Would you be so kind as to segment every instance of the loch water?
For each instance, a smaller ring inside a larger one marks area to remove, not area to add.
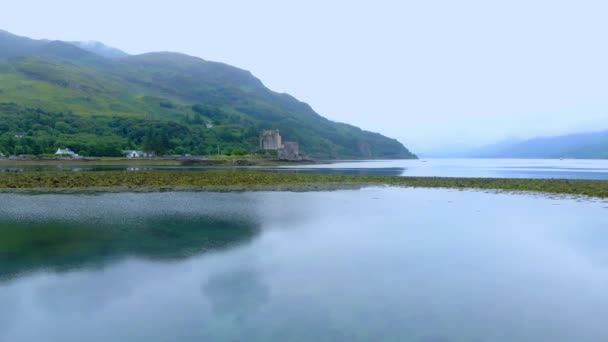
[[[554,196],[434,189],[410,189],[374,187],[355,190],[306,192],[178,193],[131,193],[92,195],[0,195],[0,341],[425,341],[608,341],[608,248],[608,205],[606,201]]]
[[[334,161],[323,164],[304,165],[300,164],[274,167],[268,166],[238,167],[183,166],[159,165],[147,165],[125,161],[125,164],[101,165],[83,163],[75,164],[68,163],[56,165],[32,164],[28,165],[0,164],[0,171],[25,171],[29,170],[46,171],[50,170],[77,171],[126,171],[153,170],[199,171],[219,169],[256,170],[275,172],[286,172],[332,174],[361,175],[441,177],[473,177],[496,178],[530,178],[587,179],[608,180],[608,160],[561,159],[420,159],[416,160],[382,160]]]

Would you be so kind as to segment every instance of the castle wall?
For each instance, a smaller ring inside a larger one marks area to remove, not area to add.
[[[265,150],[278,150],[283,147],[282,139],[278,130],[272,131],[263,131],[260,136],[260,149]]]
[[[285,142],[282,148],[278,150],[278,155],[279,159],[284,160],[289,160],[293,161],[302,159],[300,155],[299,148],[299,144],[296,142]]]

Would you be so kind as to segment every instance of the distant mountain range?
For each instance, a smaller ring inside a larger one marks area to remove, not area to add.
[[[0,30],[0,152],[7,154],[35,154],[48,153],[59,147],[66,147],[86,155],[118,155],[121,149],[152,147],[166,153],[211,154],[220,150],[225,153],[244,153],[257,149],[259,131],[280,128],[284,140],[299,141],[301,149],[306,155],[317,158],[416,158],[411,152],[396,140],[346,124],[334,122],[320,116],[308,105],[289,95],[271,91],[249,72],[232,66],[182,54],[165,52],[131,55],[98,42],[69,42],[31,39]]]
[[[608,131],[599,131],[601,132],[581,133],[549,137],[541,137],[520,141],[512,140],[503,142],[464,152],[460,156],[470,157],[491,158],[565,158],[588,159],[608,159]]]

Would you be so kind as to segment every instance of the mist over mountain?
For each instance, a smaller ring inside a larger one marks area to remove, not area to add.
[[[106,45],[100,42],[96,41],[87,41],[85,42],[70,42],[73,44],[83,49],[107,58],[118,58],[127,57],[128,55],[127,53],[121,50]]]
[[[580,133],[548,137],[539,137],[526,140],[513,139],[482,147],[463,151],[457,154],[444,154],[443,157],[463,157],[486,158],[563,158],[586,159],[608,159],[608,131]]]
[[[117,155],[124,148],[141,148],[152,141],[159,152],[172,153],[211,154],[217,151],[245,153],[257,149],[259,131],[280,128],[284,140],[298,141],[304,154],[317,158],[416,158],[413,154],[396,140],[346,124],[331,121],[319,115],[308,105],[289,95],[273,92],[249,72],[232,66],[182,54],[165,52],[129,55],[120,50],[95,42],[70,42],[29,39],[0,30],[0,152],[7,154],[32,154],[49,153],[59,147],[67,147],[87,155]],[[14,132],[24,132],[24,139],[13,140]]]

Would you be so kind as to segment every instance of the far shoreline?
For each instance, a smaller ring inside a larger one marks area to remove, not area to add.
[[[291,165],[306,165],[329,164],[341,161],[338,160],[296,160],[292,161],[288,160],[268,159],[252,159],[246,158],[242,159],[234,158],[183,158],[179,157],[171,158],[166,158],[63,158],[25,158],[21,159],[15,158],[10,158],[0,159],[0,166],[4,165],[13,166],[36,165],[89,165],[93,166],[97,165],[101,166],[106,165],[134,165],[167,166],[268,166]]]

